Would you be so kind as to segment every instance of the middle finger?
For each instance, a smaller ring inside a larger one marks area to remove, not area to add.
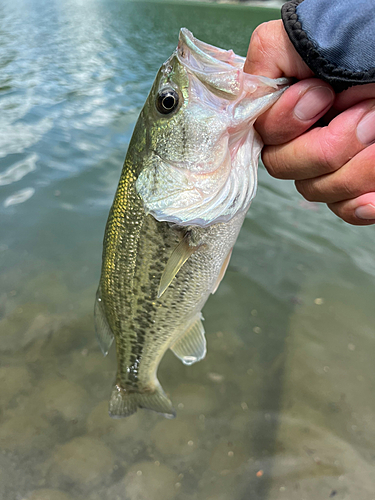
[[[375,144],[369,146],[355,156],[345,165],[334,173],[325,175],[311,179],[296,181],[296,189],[309,201],[322,202],[330,204],[336,203],[355,198],[364,194],[375,191]]]
[[[299,180],[305,180],[332,173],[339,169],[369,144],[375,140],[375,98],[356,105],[340,114],[331,121],[327,127],[313,128],[295,139],[283,145],[266,146],[263,150],[262,156],[263,162],[270,174],[277,178]]]

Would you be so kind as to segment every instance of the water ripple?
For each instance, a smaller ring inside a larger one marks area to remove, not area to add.
[[[17,192],[6,198],[6,199],[3,204],[5,208],[10,207],[8,206],[20,204],[26,201],[31,198],[34,194],[35,193],[35,189],[31,187],[20,190],[20,191]]]
[[[21,180],[24,176],[33,171],[36,170],[36,162],[38,159],[38,154],[34,153],[24,160],[18,162],[4,171],[4,172],[0,174],[0,186],[8,185],[14,182]]]
[[[42,119],[37,123],[28,124],[20,122],[14,124],[8,127],[6,134],[0,135],[0,158],[5,157],[10,154],[21,153],[25,151],[25,149],[36,144],[47,132],[53,128],[53,120],[47,116],[46,118]]]

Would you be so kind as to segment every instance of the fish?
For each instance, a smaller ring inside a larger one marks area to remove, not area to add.
[[[254,127],[255,120],[279,98],[290,82],[284,78],[275,79],[245,74],[243,68],[245,59],[232,51],[218,48],[196,39],[188,29],[181,28],[177,48],[160,68],[134,129],[104,234],[101,276],[95,302],[95,329],[100,348],[105,356],[115,339],[117,358],[117,373],[109,403],[109,415],[114,418],[127,417],[142,408],[156,411],[168,418],[174,418],[176,411],[157,379],[158,366],[168,348],[187,366],[202,360],[206,353],[206,342],[201,311],[210,294],[215,293],[227,269],[232,250],[257,187],[257,172],[258,160],[263,144]]]

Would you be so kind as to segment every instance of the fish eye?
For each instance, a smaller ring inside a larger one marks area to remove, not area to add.
[[[158,111],[163,114],[168,114],[172,112],[177,108],[179,101],[179,95],[174,89],[170,88],[171,89],[165,89],[159,92],[157,96],[156,102],[156,106]]]

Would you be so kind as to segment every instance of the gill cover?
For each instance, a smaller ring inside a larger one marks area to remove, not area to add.
[[[151,143],[136,185],[137,190],[143,201],[146,212],[152,215],[159,221],[166,221],[184,226],[194,225],[206,226],[219,222],[227,222],[239,212],[247,210],[256,192],[258,160],[263,144],[253,125],[258,116],[268,109],[280,96],[289,83],[285,78],[274,80],[265,77],[250,75],[243,72],[244,59],[233,52],[217,48],[195,39],[191,32],[182,27],[177,49],[162,67],[150,93],[149,100],[160,94],[163,88],[175,88],[181,96],[179,107],[171,113],[159,113],[155,119],[149,121]],[[180,82],[182,74],[184,82]]]

